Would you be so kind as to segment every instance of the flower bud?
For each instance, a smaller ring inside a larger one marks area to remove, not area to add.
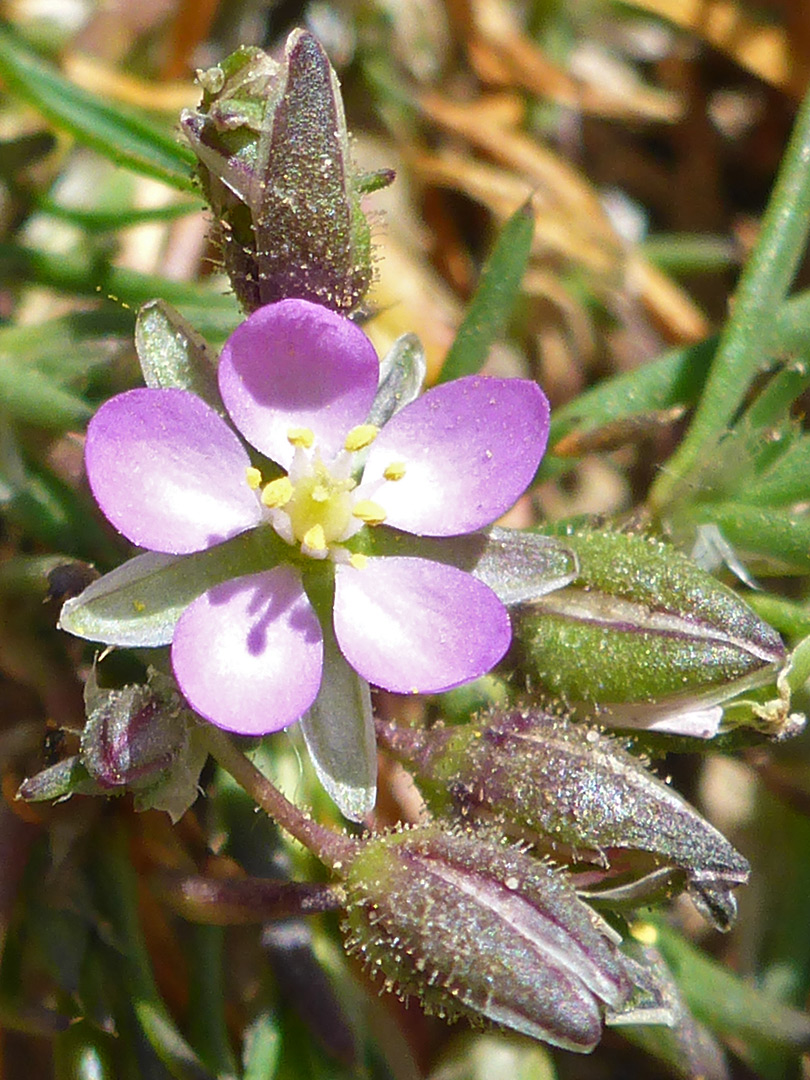
[[[99,689],[93,670],[85,687],[87,719],[81,738],[80,758],[88,772],[103,789],[127,788],[133,790],[148,786],[165,773],[185,747],[188,737],[185,711],[180,698],[161,686],[154,678],[149,684],[128,685],[122,689]]]
[[[720,705],[741,692],[773,680],[786,658],[782,639],[739,596],[682,555],[663,544],[641,536],[586,531],[565,536],[565,544],[574,551],[579,562],[579,575],[570,585],[514,609],[515,660],[535,692],[539,690],[590,710],[596,705],[604,722],[707,737],[715,733],[723,712]]]
[[[468,818],[497,819],[511,835],[550,847],[556,857],[596,862],[605,872],[593,897],[637,904],[654,888],[670,894],[685,886],[700,912],[722,930],[729,929],[737,912],[732,889],[748,880],[749,864],[714,827],[616,741],[598,729],[532,709],[492,715],[480,724],[423,731],[380,724],[378,739],[416,773],[431,808],[440,813],[455,811]],[[651,859],[628,859],[628,853],[649,853]]]
[[[85,687],[86,724],[82,731],[79,754],[55,764],[23,782],[18,792],[18,798],[31,801],[66,798],[72,795],[118,795],[129,791],[135,793],[135,810],[164,809],[176,822],[196,797],[199,774],[207,756],[205,748],[195,737],[194,724],[188,709],[170,679],[150,668],[147,683],[116,689],[100,689],[93,669]]]
[[[346,873],[347,911],[345,922],[349,951],[360,951],[372,973],[382,975],[385,989],[396,989],[402,997],[416,995],[427,1011],[452,1019],[465,1016],[474,1021],[489,1020],[535,1038],[584,1053],[598,1043],[605,1011],[628,1011],[635,994],[635,967],[618,949],[606,926],[577,896],[567,878],[544,863],[483,833],[448,831],[433,825],[375,837],[365,844]],[[634,1022],[644,1016],[634,1009]]]
[[[259,49],[243,47],[212,69],[197,73],[204,92],[199,109],[182,113],[181,126],[200,162],[200,177],[207,198],[219,222],[226,269],[243,308],[249,313],[265,304],[289,297],[305,298],[346,314],[358,306],[372,282],[371,231],[360,205],[361,194],[392,181],[392,172],[361,178],[351,164],[339,83],[323,49],[311,34],[297,29],[288,38],[282,63],[277,63]]]

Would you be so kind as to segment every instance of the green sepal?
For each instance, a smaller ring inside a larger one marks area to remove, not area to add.
[[[135,330],[135,344],[145,383],[149,388],[179,388],[193,392],[222,415],[225,410],[219,393],[216,372],[218,359],[208,344],[172,306],[162,300],[154,300],[142,306],[138,313]]]
[[[269,528],[256,528],[203,552],[179,556],[150,552],[139,555],[94,582],[77,597],[66,602],[60,616],[59,627],[78,637],[107,644],[132,647],[156,647],[170,643],[178,620],[187,606],[206,590],[224,581],[271,568],[289,556],[290,548]]]
[[[565,538],[494,526],[483,532],[448,538],[419,537],[383,526],[363,533],[363,552],[369,555],[394,555],[416,557],[455,566],[470,573],[492,589],[504,604],[512,605],[523,603],[561,588],[574,580],[578,572],[578,558]]]

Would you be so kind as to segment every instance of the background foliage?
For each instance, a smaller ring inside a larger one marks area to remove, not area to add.
[[[261,905],[236,911],[189,900],[180,883],[199,874],[224,883],[242,876],[317,878],[318,873],[219,771],[205,773],[205,795],[175,828],[157,811],[136,815],[128,798],[30,806],[13,799],[21,779],[75,748],[91,651],[53,629],[59,605],[48,593],[47,572],[70,557],[110,570],[129,553],[94,509],[81,473],[82,430],[97,403],[139,380],[133,346],[135,311],[156,296],[174,304],[209,341],[219,345],[241,317],[207,238],[209,222],[192,175],[193,157],[177,136],[177,115],[199,99],[192,74],[246,42],[275,50],[293,25],[307,25],[322,39],[341,78],[357,161],[365,168],[396,167],[397,183],[374,201],[386,208],[376,227],[377,276],[366,327],[381,353],[406,330],[420,334],[434,381],[477,369],[536,377],[553,401],[552,438],[532,495],[513,511],[511,525],[593,514],[618,525],[643,522],[690,552],[701,525],[718,526],[717,572],[731,582],[741,566],[764,587],[746,597],[795,646],[810,633],[810,438],[805,428],[810,362],[806,250],[810,200],[810,36],[801,4],[662,0],[509,3],[505,0],[356,0],[352,4],[152,0],[141,4],[5,2],[0,10],[0,672],[0,1077],[437,1077],[691,1076],[689,1053],[649,1030],[610,1035],[588,1061],[505,1036],[445,1027],[372,992],[341,954],[332,916],[263,923]],[[720,939],[680,905],[645,925],[697,1017],[730,1051],[734,1076],[806,1076],[810,979],[810,738],[780,745],[754,740],[734,754],[678,754],[658,766],[751,858],[753,873],[736,931]],[[332,813],[285,734],[263,747],[259,759],[276,781],[327,819]],[[382,716],[467,715],[475,703],[458,691],[437,702],[377,700]],[[418,800],[388,764],[376,815],[380,826],[418,813]],[[121,682],[130,677],[124,658],[107,660]]]

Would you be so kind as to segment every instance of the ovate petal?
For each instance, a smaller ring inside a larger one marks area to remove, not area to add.
[[[535,383],[520,379],[500,379],[474,376],[460,379],[434,388],[395,415],[382,430],[370,450],[363,478],[363,488],[373,489],[391,463],[404,464],[404,477],[385,483],[373,497],[386,511],[386,524],[421,535],[446,536],[472,532],[494,521],[513,505],[532,480],[544,452],[548,436],[549,408],[546,397]]]
[[[172,662],[179,687],[195,710],[219,727],[242,734],[258,735],[284,728],[299,719],[316,697],[321,680],[323,649],[321,626],[304,592],[297,572],[283,565],[269,571],[245,576],[212,588],[188,607],[178,622],[172,645]]]
[[[399,693],[444,691],[485,674],[502,658],[512,638],[508,612],[489,588],[458,568],[417,558],[387,557],[370,559],[362,569],[340,564],[336,570],[334,625],[340,648],[353,667],[371,683]]]
[[[259,524],[262,512],[255,494],[248,487],[244,476],[251,461],[238,438],[214,410],[190,392],[177,389],[140,389],[121,394],[104,403],[89,423],[85,452],[86,468],[91,489],[104,514],[121,533],[138,546],[165,553],[182,554],[203,550]]]
[[[348,319],[316,304],[296,298],[261,307],[236,329],[223,347],[219,369],[220,390],[227,409],[238,428],[255,447],[283,466],[288,468],[294,453],[286,435],[291,428],[308,428],[314,431],[325,461],[340,449],[349,430],[365,420],[376,391],[379,367],[375,350],[362,330]]]

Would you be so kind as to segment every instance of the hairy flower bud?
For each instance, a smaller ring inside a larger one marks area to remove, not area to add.
[[[496,818],[511,833],[534,843],[546,841],[557,857],[596,862],[607,872],[595,896],[638,903],[649,891],[674,892],[685,886],[698,909],[720,929],[728,930],[737,912],[732,889],[748,880],[748,862],[682,798],[614,740],[597,729],[532,709],[492,715],[479,724],[425,731],[379,724],[378,738],[416,773],[430,806],[440,814],[455,810],[468,818]],[[627,852],[648,852],[652,859],[628,861]]]
[[[243,308],[250,313],[265,304],[291,297],[307,299],[346,314],[358,306],[372,281],[371,232],[360,205],[360,195],[392,181],[392,172],[360,177],[352,167],[339,84],[323,49],[311,34],[297,29],[288,38],[284,58],[280,65],[257,48],[243,47],[212,69],[197,73],[204,92],[199,109],[182,113],[181,126],[199,160],[201,184],[219,222],[226,269]]]
[[[572,706],[599,707],[601,720],[622,726],[635,726],[704,737],[714,734],[722,715],[720,704],[744,691],[773,680],[786,658],[780,637],[739,596],[678,552],[661,543],[636,535],[589,532],[566,535],[565,543],[577,556],[580,574],[571,585],[516,608],[513,614],[517,662],[533,688],[564,699]]]
[[[194,724],[187,706],[168,677],[150,668],[147,683],[127,686],[121,689],[101,689],[93,669],[85,687],[86,724],[82,731],[79,754],[64,760],[25,780],[18,791],[18,797],[30,801],[64,798],[74,794],[103,795],[135,793],[135,809],[163,808],[177,821],[196,797],[199,774],[207,756],[206,749],[194,737]]]
[[[120,689],[99,689],[93,671],[85,687],[87,719],[81,738],[80,757],[88,772],[103,789],[127,788],[133,791],[149,785],[169,768],[182,751],[188,739],[185,707],[178,695],[151,684],[130,685]]]
[[[616,1022],[643,1021],[645,1008],[633,1002],[639,970],[616,948],[616,940],[603,922],[578,898],[569,880],[546,864],[485,834],[446,830],[435,824],[376,837],[366,843],[346,873],[347,911],[345,922],[349,951],[360,950],[372,972],[383,976],[384,988],[419,997],[426,1010],[453,1019],[463,1015],[474,1021],[488,1020],[568,1049],[587,1053],[599,1041],[604,1013],[622,1014]],[[652,1021],[662,1022],[661,1012],[655,1012]]]

